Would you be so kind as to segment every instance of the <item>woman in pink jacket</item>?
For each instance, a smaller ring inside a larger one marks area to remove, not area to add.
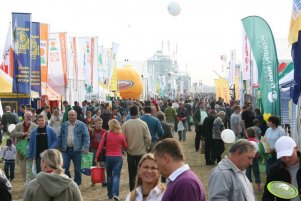
[[[118,196],[119,196],[119,187],[120,175],[123,163],[122,152],[122,148],[127,149],[128,145],[123,134],[122,132],[121,134],[121,127],[119,123],[116,119],[113,119],[109,121],[109,129],[108,133],[104,136],[102,138],[100,143],[96,154],[95,161],[98,161],[98,159],[103,148],[105,148],[106,152],[106,164],[107,182],[108,199],[120,200]]]

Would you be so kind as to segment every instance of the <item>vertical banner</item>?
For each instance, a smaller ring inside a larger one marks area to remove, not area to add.
[[[240,96],[239,83],[239,78],[234,78],[235,92],[235,97],[236,95],[235,100],[240,100]]]
[[[109,87],[110,87],[112,79],[112,77],[114,70],[115,65],[116,67],[117,61],[117,54],[119,46],[119,44],[113,42],[112,45],[112,50],[111,55],[112,53],[110,65],[109,71],[110,69],[109,80]]]
[[[230,54],[229,69],[230,67],[229,72],[229,83],[230,85],[234,84],[234,80],[236,67],[236,50],[232,50],[231,49]]]
[[[100,78],[101,76],[101,86],[106,89],[108,89],[110,76],[110,70],[112,58],[112,48],[105,48],[107,49],[103,49],[103,57],[102,55],[103,60],[101,73]]]
[[[66,33],[49,33],[49,52],[48,59],[49,57],[48,64],[48,76],[47,81],[50,86],[51,87],[56,91],[62,95],[65,95],[65,89],[67,85],[67,64],[66,37]]]
[[[227,80],[223,78],[218,78],[220,79],[215,79],[214,81],[215,87],[216,99],[217,101],[219,97],[223,98],[226,103],[229,103],[230,99],[230,94],[228,81]]]
[[[36,22],[32,22],[32,26],[30,42],[31,50],[31,90],[38,92],[39,96],[41,96],[41,74],[40,47],[40,23]]]
[[[13,92],[19,94],[30,94],[30,43],[31,21],[31,13],[12,13],[12,20],[13,38],[14,60],[14,64],[13,87]]]
[[[300,96],[301,90],[301,38],[301,0],[293,0],[293,6],[290,25],[289,35],[288,40],[289,38],[289,44],[292,45],[291,53],[294,64],[294,80],[293,97],[293,101],[296,105],[297,104]]]
[[[251,46],[252,51],[258,70],[258,75],[259,87],[261,92],[262,104],[264,112],[265,113],[273,115],[280,116],[280,97],[278,75],[278,61],[276,49],[272,32],[269,26],[264,19],[257,16],[250,16],[243,19],[242,20],[243,25]]]
[[[70,46],[70,54],[71,52],[70,58],[72,65],[70,68],[69,77],[70,78],[74,79],[74,88],[77,92],[78,88],[78,68],[77,51],[77,38],[75,37],[71,37],[69,38]]]
[[[242,76],[242,80],[250,80],[250,68],[251,52],[250,45],[246,34],[244,30],[243,29],[242,40],[242,63],[241,68]]]
[[[0,69],[4,72],[10,77],[12,78],[13,76],[13,61],[11,61],[12,49],[11,39],[12,35],[11,23],[9,23],[9,26],[6,38],[6,40],[3,52],[2,61],[1,66],[0,64]]]
[[[98,51],[98,38],[96,37],[95,36],[93,42],[92,40],[93,50],[93,58],[91,55],[91,60],[93,64],[92,67],[92,78],[91,76],[92,82],[93,94],[97,94],[98,97],[99,91],[99,73],[98,56],[99,56]]]
[[[215,95],[216,98],[216,102],[222,95],[222,93],[220,83],[220,79],[214,79],[215,92],[216,96]]]
[[[40,54],[41,72],[41,82],[47,82],[48,68],[48,40],[49,26],[48,24],[40,23]]]
[[[98,90],[98,57],[97,53],[98,45],[98,41],[97,37],[82,37],[78,39],[79,53],[79,68],[83,69],[83,70],[85,77],[85,82],[86,92],[90,94],[96,92],[97,94]]]
[[[12,92],[13,74],[13,63],[14,65],[13,58],[13,53],[11,41],[12,35],[11,31],[12,31],[11,27],[11,23],[9,23],[9,27],[6,38],[6,42],[3,50],[2,61],[2,62],[0,65],[0,92],[2,93],[6,92],[10,93]]]

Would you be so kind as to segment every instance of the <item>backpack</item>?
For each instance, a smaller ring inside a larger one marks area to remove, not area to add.
[[[7,187],[5,179],[0,177],[0,201],[12,201],[12,197],[10,192],[9,191],[8,187]]]

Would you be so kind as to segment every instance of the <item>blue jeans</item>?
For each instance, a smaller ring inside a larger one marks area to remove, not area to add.
[[[14,179],[15,165],[15,160],[5,160],[4,171],[5,169],[5,174],[7,178],[7,179],[12,180]]]
[[[122,156],[106,156],[106,164],[107,180],[107,184],[108,198],[111,199],[112,199],[113,196],[119,196],[119,191],[120,175],[123,162]]]
[[[188,125],[186,120],[185,122],[183,122],[184,127],[185,129],[181,131],[178,131],[179,139],[179,141],[182,141],[182,139],[185,143],[186,139],[186,134]]]
[[[81,158],[82,152],[80,151],[74,151],[73,148],[67,148],[66,151],[63,152],[63,167],[65,170],[65,174],[71,178],[71,175],[69,170],[70,166],[71,159],[74,165],[74,170],[75,172],[74,177],[74,181],[78,184],[76,185],[80,185],[82,181],[81,174]]]
[[[255,183],[261,183],[260,175],[259,166],[258,159],[256,156],[253,160],[253,164],[249,166],[246,170],[246,175],[251,183],[252,183],[252,176],[251,171],[253,168],[253,171],[255,179]]]

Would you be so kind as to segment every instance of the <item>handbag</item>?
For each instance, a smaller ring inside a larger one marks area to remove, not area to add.
[[[105,137],[104,141],[104,145],[101,152],[99,159],[99,161],[103,161],[102,162],[106,161],[106,144],[108,132],[107,131]]]
[[[89,152],[88,154],[82,154],[81,161],[81,167],[82,169],[86,168],[90,168],[92,166],[93,160],[93,153]]]
[[[27,139],[22,139],[24,140],[18,141],[17,145],[16,143],[16,148],[18,152],[26,158],[28,157],[28,144],[29,144]]]
[[[185,129],[184,125],[182,121],[181,120],[178,124],[177,129],[177,131],[183,131]]]

